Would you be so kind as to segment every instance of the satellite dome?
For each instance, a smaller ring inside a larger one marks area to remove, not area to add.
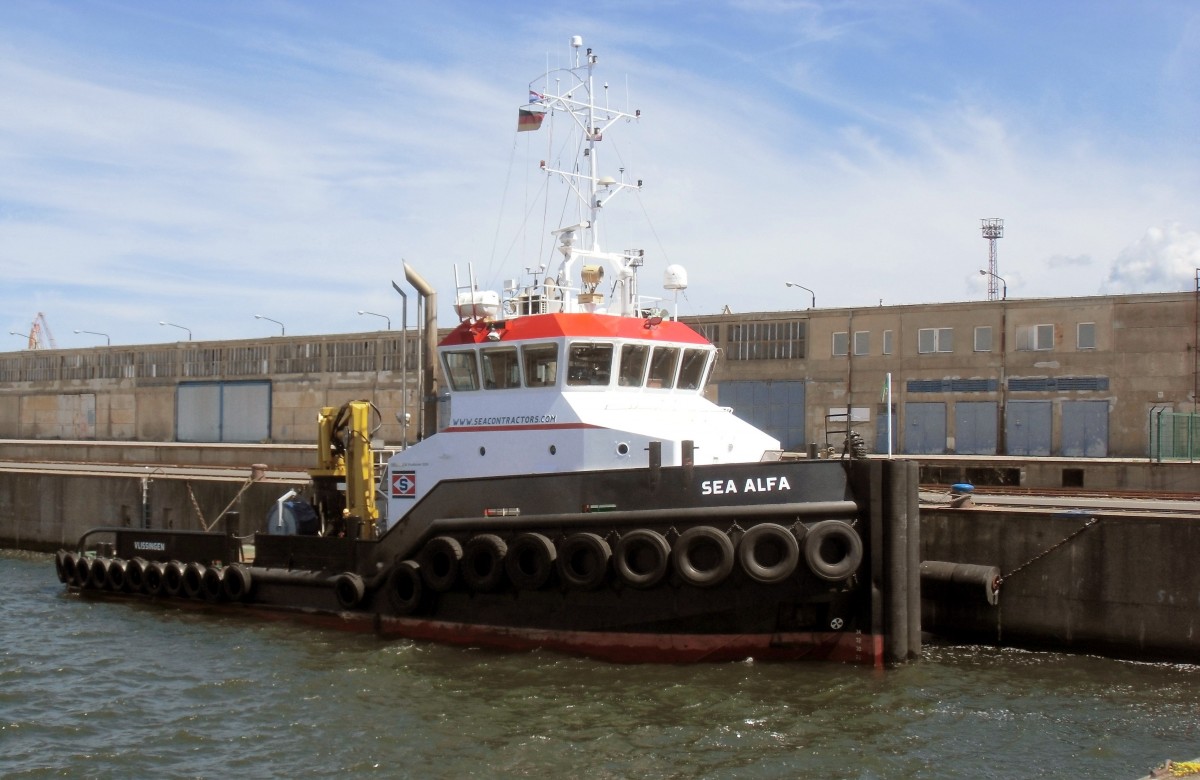
[[[663,287],[667,290],[684,290],[688,287],[686,270],[683,266],[676,264],[671,264],[665,270]]]

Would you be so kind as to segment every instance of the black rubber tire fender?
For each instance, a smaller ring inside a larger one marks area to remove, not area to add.
[[[85,554],[81,553],[76,557],[75,574],[75,584],[81,589],[85,589],[93,586],[91,571],[92,562]]]
[[[775,584],[783,581],[795,573],[800,558],[800,549],[799,544],[792,532],[783,526],[773,523],[762,523],[751,527],[746,531],[738,545],[738,560],[743,570],[755,581],[766,584]],[[773,544],[781,548],[778,560],[773,562],[763,562],[760,557],[762,544]]]
[[[201,579],[202,591],[203,596],[206,600],[215,602],[222,600],[225,596],[223,584],[226,568],[208,567],[205,570]]]
[[[66,584],[69,578],[66,569],[65,562],[70,554],[66,551],[60,549],[55,556],[55,564],[56,574],[60,583]]]
[[[253,586],[253,578],[249,569],[240,564],[231,564],[225,568],[222,580],[222,587],[224,595],[227,599],[234,602],[247,600],[250,596]]]
[[[183,591],[189,598],[198,599],[204,599],[204,594],[203,578],[207,568],[202,564],[194,561],[188,563],[183,569]]]
[[[420,608],[424,590],[422,568],[418,562],[413,560],[404,560],[394,565],[390,572],[385,586],[389,605],[396,614],[403,616],[415,614]]]
[[[622,582],[634,588],[645,589],[655,586],[663,579],[670,565],[671,553],[671,546],[663,536],[655,531],[647,529],[637,529],[621,535],[613,551],[614,567],[618,577]]]
[[[95,557],[91,563],[90,580],[95,588],[102,589],[111,590],[112,586],[108,578],[108,567],[109,561],[107,558]]]
[[[70,586],[82,587],[78,568],[85,560],[81,554],[68,552],[64,558],[64,570],[67,577],[66,584]]]
[[[612,555],[610,546],[604,539],[594,533],[583,532],[570,535],[558,545],[557,567],[560,579],[570,588],[582,590],[592,590],[598,588],[605,582]]]
[[[712,587],[723,582],[732,571],[735,560],[735,547],[729,536],[718,529],[710,526],[697,526],[685,530],[676,541],[673,550],[673,561],[676,574],[687,584],[699,587]],[[698,548],[709,546],[711,550],[715,550],[715,565],[700,568],[696,560]]]
[[[163,574],[163,589],[166,594],[172,596],[186,596],[186,592],[184,589],[184,575],[185,565],[178,561],[172,560],[166,564]]]
[[[853,574],[861,565],[863,557],[863,548],[861,539],[852,526],[840,520],[827,520],[816,524],[809,529],[805,539],[805,556],[808,567],[819,578],[832,582],[844,580]]]
[[[364,581],[358,574],[348,572],[337,575],[334,582],[334,590],[339,606],[344,610],[351,610],[358,606],[363,600],[366,594],[366,589]]]
[[[146,592],[152,596],[166,595],[166,565],[158,561],[154,561],[147,564],[144,574],[144,581]]]
[[[109,561],[106,572],[107,580],[111,589],[115,591],[124,592],[129,590],[126,574],[127,568],[127,562],[122,559],[114,558]]]
[[[500,537],[493,534],[480,534],[469,539],[463,550],[463,557],[461,563],[461,572],[463,579],[471,590],[485,592],[497,590],[505,577],[504,559],[507,553],[507,545]]]
[[[126,581],[130,591],[136,593],[143,593],[146,591],[145,580],[145,572],[147,564],[146,560],[138,557],[129,560],[126,567]]]
[[[426,543],[417,558],[424,585],[434,592],[444,592],[450,590],[456,583],[459,577],[463,548],[459,541],[450,536],[438,536]]]
[[[542,534],[529,532],[520,534],[509,543],[505,563],[506,574],[513,585],[522,590],[538,590],[546,584],[554,571],[557,558],[557,551],[552,541]]]

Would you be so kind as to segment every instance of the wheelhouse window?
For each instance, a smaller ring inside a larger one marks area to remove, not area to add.
[[[572,344],[569,348],[569,354],[567,384],[571,386],[608,386],[611,377],[613,350],[613,344]]]
[[[647,387],[652,388],[673,388],[680,354],[679,348],[671,347],[654,347],[651,356]]]
[[[542,387],[556,385],[557,379],[558,347],[554,344],[542,344],[523,347],[521,351],[524,368],[525,384],[529,387]]]
[[[500,348],[486,348],[481,351],[481,355],[483,386],[487,389],[503,389],[520,387],[520,364],[516,348],[502,347]]]
[[[478,365],[475,350],[444,352],[443,361],[445,372],[452,389],[456,391],[472,391],[480,388]]]
[[[627,344],[621,347],[618,380],[619,387],[641,387],[645,377],[649,347],[643,344]]]
[[[708,351],[700,349],[684,349],[678,384],[679,389],[694,390],[701,388],[705,381],[705,370],[708,364]]]

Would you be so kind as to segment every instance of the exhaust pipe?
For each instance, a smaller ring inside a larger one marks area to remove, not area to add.
[[[420,357],[422,402],[420,407],[419,432],[422,439],[430,436],[436,431],[437,421],[437,397],[435,387],[435,377],[437,334],[437,294],[430,284],[414,269],[407,262],[403,263],[406,281],[419,293],[424,306],[423,341]]]

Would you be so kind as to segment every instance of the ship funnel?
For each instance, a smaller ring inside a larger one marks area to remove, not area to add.
[[[437,334],[437,295],[431,285],[414,269],[407,262],[403,263],[406,280],[419,294],[424,305],[424,342],[421,353],[421,418],[418,429],[422,438],[431,436],[437,428],[437,397],[435,389],[435,377]]]

